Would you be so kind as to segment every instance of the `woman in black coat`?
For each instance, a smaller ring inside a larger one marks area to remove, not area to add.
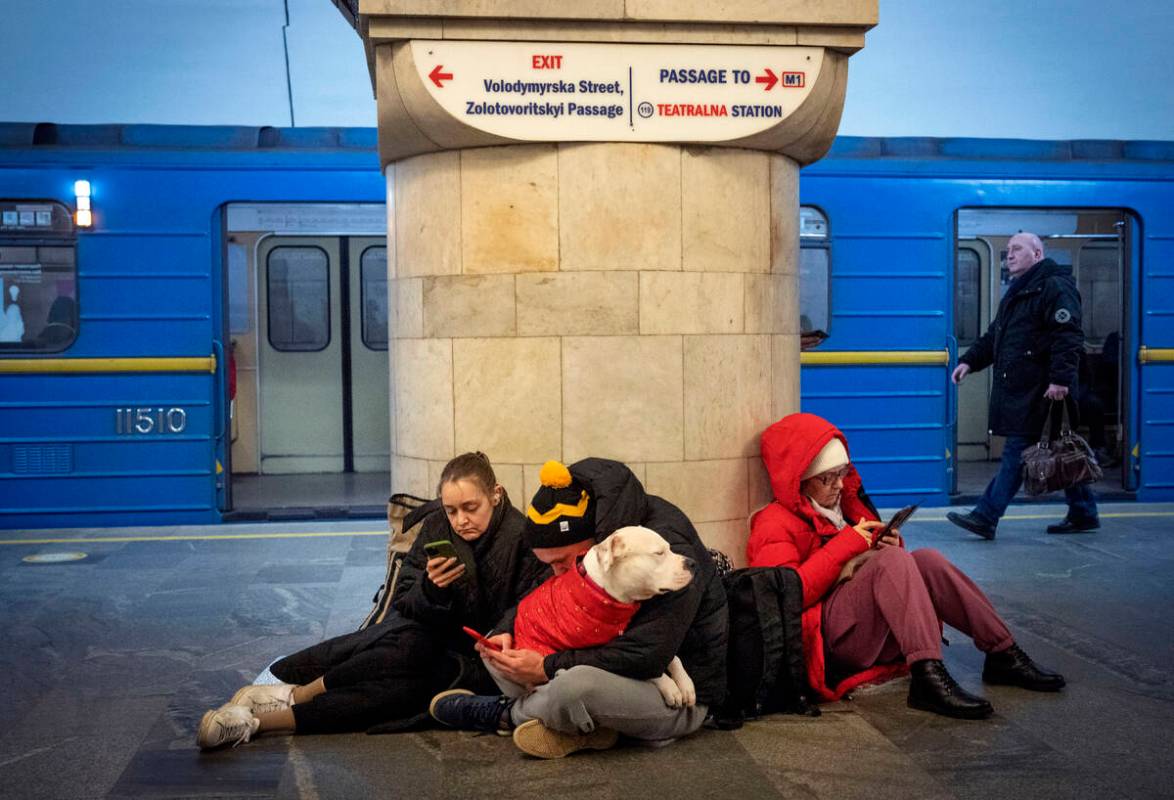
[[[448,462],[439,481],[436,511],[427,516],[401,570],[392,603],[394,611],[377,625],[323,642],[275,662],[269,670],[284,683],[243,687],[228,704],[204,714],[196,738],[202,749],[242,743],[261,732],[308,733],[354,732],[380,725],[394,730],[398,721],[421,716],[434,692],[452,685],[477,690],[494,685],[479,660],[471,658],[473,641],[462,632],[462,625],[488,632],[529,591],[550,573],[522,542],[523,517],[498,483],[486,455],[469,452]],[[458,555],[429,557],[423,545],[448,539]]]

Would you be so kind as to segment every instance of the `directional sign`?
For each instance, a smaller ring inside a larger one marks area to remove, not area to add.
[[[429,79],[439,88],[443,88],[445,80],[451,80],[453,77],[452,73],[448,73],[442,72],[443,66],[438,64],[428,75]]]
[[[533,42],[488,42],[415,40],[410,43],[414,63],[429,94],[454,117],[479,130],[513,139],[538,141],[722,141],[749,136],[778,124],[802,104],[819,78],[822,48],[790,46],[641,45]]]
[[[755,83],[765,83],[764,89],[768,91],[774,87],[777,83],[778,79],[772,71],[768,68],[766,68],[764,74],[755,78]]]

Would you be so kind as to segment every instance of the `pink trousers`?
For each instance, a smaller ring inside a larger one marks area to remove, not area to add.
[[[936,550],[928,548],[910,552],[896,546],[879,549],[851,578],[835,587],[824,602],[822,631],[828,656],[839,666],[861,670],[878,664],[941,658],[941,639],[943,622],[971,637],[979,651],[996,652],[1010,647],[1014,639],[986,596],[973,581]]]

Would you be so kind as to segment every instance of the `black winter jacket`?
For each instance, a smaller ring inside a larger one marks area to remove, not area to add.
[[[642,602],[624,634],[601,646],[560,652],[547,656],[543,665],[548,676],[554,676],[558,670],[584,664],[643,681],[663,675],[673,657],[679,656],[696,687],[698,703],[714,707],[723,701],[726,689],[726,656],[728,637],[728,613],[724,588],[709,554],[688,518],[677,507],[657,496],[648,495],[635,475],[623,463],[590,457],[569,466],[570,473],[586,487],[595,504],[596,541],[601,541],[620,527],[640,524],[657,532],[669,542],[672,551],[696,561],[695,578],[686,588]]]
[[[1072,397],[1076,394],[1079,362],[1083,344],[1081,299],[1069,267],[1059,265],[1050,259],[1043,259],[1010,285],[988,330],[959,360],[976,372],[993,365],[994,372],[989,410],[989,427],[993,434],[1035,437],[1040,436],[1049,403],[1043,397],[1049,383],[1067,387]]]
[[[551,575],[550,567],[538,560],[522,540],[524,518],[504,494],[485,533],[472,543],[466,542],[454,533],[439,505],[424,521],[417,537],[405,559],[396,588],[393,607],[400,615],[435,631],[444,641],[447,648],[469,655],[473,654],[473,640],[461,631],[461,626],[468,626],[485,634],[498,630],[504,613],[512,609],[523,596]],[[441,539],[448,539],[459,552],[474,559],[476,574],[474,579],[465,578],[445,588],[438,587],[427,579],[426,564],[429,556],[422,545]]]

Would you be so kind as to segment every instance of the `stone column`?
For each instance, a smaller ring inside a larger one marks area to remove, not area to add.
[[[629,464],[650,491],[678,503],[708,542],[743,563],[748,514],[772,498],[758,454],[758,435],[771,421],[798,409],[798,169],[831,146],[842,106],[848,53],[863,45],[863,30],[876,21],[876,0],[806,3],[729,2],[712,14],[704,3],[606,0],[582,3],[362,0],[359,5],[379,103],[380,147],[388,184],[390,285],[392,294],[392,488],[431,496],[443,464],[456,453],[479,448],[490,456],[516,505],[523,506],[536,488],[538,467],[547,459],[614,458]],[[532,41],[535,52],[549,52],[570,41],[692,45],[691,60],[698,61],[696,43],[804,48],[809,86],[784,119],[721,141],[562,141],[548,131],[525,142],[527,126],[505,133],[441,106],[450,96],[426,87],[430,69],[443,79],[443,68],[426,61],[428,41]],[[560,19],[562,5],[574,5],[576,20]]]

